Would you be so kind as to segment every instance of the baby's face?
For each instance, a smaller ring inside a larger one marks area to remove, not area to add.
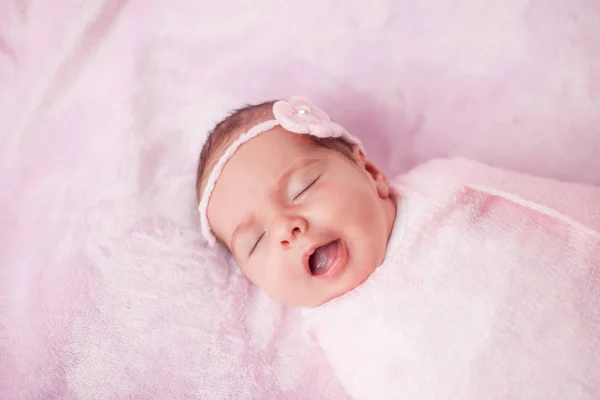
[[[337,151],[318,146],[305,136],[290,133],[278,127],[249,141],[240,148],[226,165],[213,192],[208,211],[208,218],[214,233],[231,251],[243,272],[253,283],[278,302],[292,306],[317,306],[351,290],[366,280],[376,267],[382,263],[395,215],[395,206],[390,197],[390,189],[384,175],[356,148],[353,154],[355,161]]]

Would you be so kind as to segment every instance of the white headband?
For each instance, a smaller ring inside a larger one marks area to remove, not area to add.
[[[214,245],[216,240],[209,223],[207,215],[208,206],[212,193],[225,165],[233,156],[240,146],[262,133],[270,130],[279,125],[287,131],[299,134],[307,134],[319,138],[342,138],[351,144],[362,146],[360,141],[349,133],[341,126],[333,122],[325,112],[315,106],[304,97],[296,96],[286,101],[277,101],[273,106],[274,119],[265,121],[256,125],[240,136],[226,150],[216,164],[209,177],[198,206],[198,210],[200,213],[202,234],[210,246]]]

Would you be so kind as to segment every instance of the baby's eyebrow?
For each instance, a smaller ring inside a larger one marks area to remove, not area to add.
[[[289,181],[290,177],[298,171],[312,165],[320,162],[322,160],[315,158],[307,158],[289,168],[286,172],[282,174],[278,180],[277,187],[279,190],[283,186]]]

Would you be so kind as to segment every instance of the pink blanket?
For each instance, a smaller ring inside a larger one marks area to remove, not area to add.
[[[211,255],[199,246],[193,187],[196,159],[207,130],[229,109],[244,103],[301,94],[308,96],[364,141],[368,153],[392,175],[433,157],[456,154],[523,171],[581,182],[600,182],[600,74],[600,6],[596,0],[512,0],[497,2],[410,0],[260,1],[149,0],[1,0],[0,5],[0,399],[233,398],[265,399],[348,398],[320,352],[302,344],[298,312],[278,307],[247,284],[223,255]]]
[[[594,400],[600,398],[600,196],[600,188],[562,183],[495,170],[472,162],[456,160],[434,162],[421,167],[400,180],[400,190],[409,200],[416,195],[428,198],[428,206],[384,264],[362,285],[353,291],[311,311],[307,317],[309,333],[325,351],[338,376],[350,395],[357,399],[561,399]]]

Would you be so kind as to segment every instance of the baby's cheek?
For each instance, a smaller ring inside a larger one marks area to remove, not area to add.
[[[371,204],[367,201],[367,196],[362,192],[358,190],[341,190],[337,189],[336,195],[329,199],[329,201],[322,203],[322,214],[339,224],[343,225],[352,221],[362,221],[366,216],[368,211],[365,209]]]
[[[277,301],[287,305],[294,305],[302,299],[302,289],[303,279],[290,272],[295,270],[284,262],[273,263],[264,262],[261,267],[260,275],[256,277],[256,285]]]
[[[348,289],[351,290],[359,286],[367,280],[376,268],[378,266],[370,260],[362,260],[356,267],[354,272],[352,275],[352,279],[350,283],[351,288]]]

